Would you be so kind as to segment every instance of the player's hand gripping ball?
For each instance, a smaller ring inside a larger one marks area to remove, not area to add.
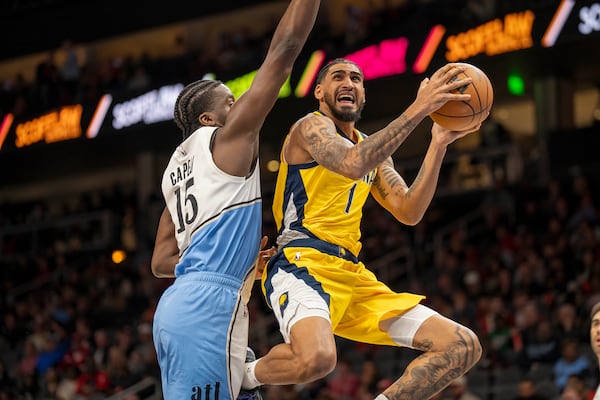
[[[489,115],[493,101],[493,89],[490,81],[486,74],[481,70],[473,65],[466,63],[456,63],[465,67],[465,70],[454,77],[453,80],[468,77],[472,78],[472,83],[457,89],[458,92],[471,94],[470,101],[449,101],[438,110],[430,114],[433,121],[446,128],[455,131],[463,131],[474,127],[485,120]]]

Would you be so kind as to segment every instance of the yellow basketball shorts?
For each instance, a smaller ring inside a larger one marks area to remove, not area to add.
[[[352,254],[344,248],[316,239],[293,240],[277,252],[269,261],[262,278],[262,290],[268,305],[272,308],[285,341],[289,343],[290,332],[294,323],[306,317],[319,316],[328,319],[331,323],[334,334],[354,341],[382,345],[397,345],[386,332],[380,329],[380,322],[390,318],[400,316],[420,303],[424,296],[408,293],[396,293],[381,281]]]

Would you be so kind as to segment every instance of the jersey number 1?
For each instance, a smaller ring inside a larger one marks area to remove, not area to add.
[[[192,224],[195,219],[197,215],[198,211],[198,204],[196,198],[192,193],[188,193],[188,189],[194,184],[194,178],[189,178],[185,183],[185,190],[183,202],[181,196],[181,186],[176,188],[175,192],[177,199],[177,216],[178,220],[177,233],[182,233],[185,229],[184,221],[186,225]],[[183,211],[185,208],[185,221],[184,220]],[[188,211],[191,211],[191,216],[190,214]]]
[[[347,203],[345,209],[345,213],[348,214],[350,210],[350,209],[354,194],[357,185],[355,182],[351,188],[349,192]]]

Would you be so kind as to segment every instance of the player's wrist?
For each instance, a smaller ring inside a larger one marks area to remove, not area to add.
[[[407,120],[412,121],[415,126],[421,122],[428,114],[427,110],[422,104],[417,101],[415,101],[405,110],[403,114]]]
[[[242,384],[242,388],[246,390],[251,390],[263,385],[256,377],[255,374],[255,368],[258,360],[253,360],[245,363],[245,371]]]

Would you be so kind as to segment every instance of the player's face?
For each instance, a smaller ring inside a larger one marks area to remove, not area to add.
[[[325,112],[338,119],[345,122],[358,121],[365,104],[365,98],[364,81],[362,73],[355,64],[345,63],[341,63],[332,66],[316,89],[315,94]]]
[[[231,91],[228,87],[224,85],[220,85],[214,89],[214,102],[213,100],[214,107],[213,112],[215,116],[216,122],[218,126],[222,126],[225,124],[227,116],[231,108],[235,101],[234,97]]]
[[[590,331],[591,345],[592,349],[596,355],[596,356],[600,358],[600,311],[594,315],[592,319]]]

